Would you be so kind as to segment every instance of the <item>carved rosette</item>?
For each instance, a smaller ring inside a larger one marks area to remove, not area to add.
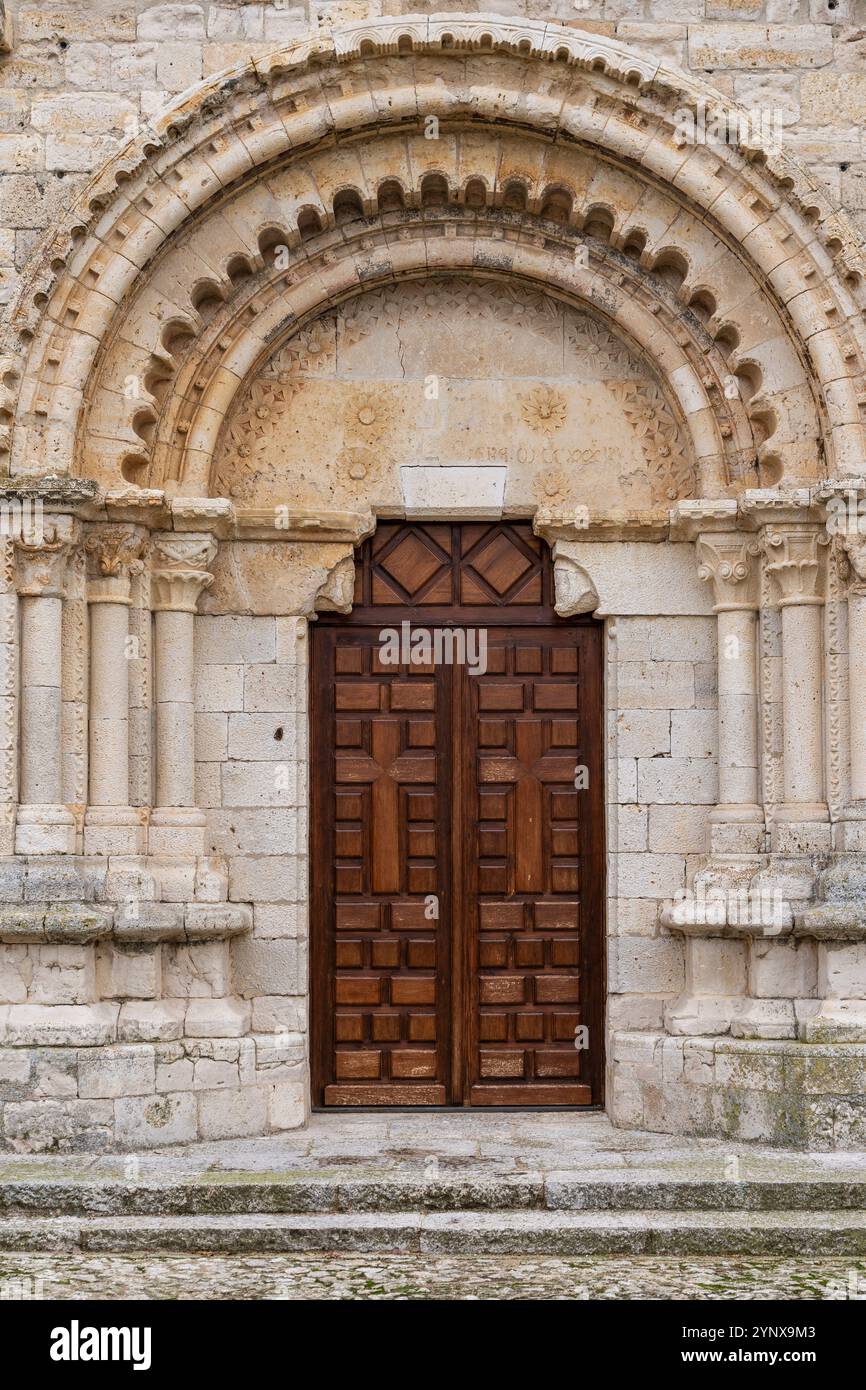
[[[735,533],[702,535],[697,540],[698,577],[712,585],[715,612],[758,609],[759,604],[759,566],[756,559],[760,552],[758,542]]]
[[[217,544],[210,535],[177,535],[173,533],[155,536],[153,547],[153,567],[151,577],[152,611],[171,611],[195,613],[200,594],[214,582],[209,568],[217,554]]]
[[[765,569],[772,582],[776,605],[781,608],[791,605],[822,605],[825,600],[826,570],[826,549],[830,538],[817,528],[805,528],[769,529],[764,536]]]
[[[142,573],[145,542],[143,537],[123,528],[111,527],[92,532],[87,537],[84,548],[91,561],[91,570],[88,587],[88,602],[93,603],[115,603],[129,605],[131,601],[131,576]]]

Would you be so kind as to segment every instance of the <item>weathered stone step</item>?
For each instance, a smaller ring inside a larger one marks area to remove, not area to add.
[[[852,1211],[727,1211],[625,1212],[532,1210],[487,1212],[319,1213],[285,1215],[156,1217],[152,1216],[11,1218],[0,1222],[0,1251],[176,1252],[245,1253],[351,1252],[372,1253],[591,1255],[764,1255],[863,1256],[866,1252],[866,1215]]]
[[[193,1180],[160,1182],[23,1180],[0,1182],[0,1215],[170,1216],[433,1211],[595,1210],[610,1211],[703,1211],[856,1210],[866,1208],[866,1181],[830,1179],[724,1181],[708,1179],[642,1178],[634,1174],[611,1174],[609,1170],[602,1173],[532,1173],[491,1178],[459,1177],[431,1180],[398,1176],[376,1179],[345,1177],[296,1178],[277,1174],[208,1176]]]

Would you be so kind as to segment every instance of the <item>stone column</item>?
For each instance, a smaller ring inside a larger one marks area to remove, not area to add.
[[[700,578],[711,582],[718,627],[718,743],[719,803],[711,815],[713,826],[713,849],[721,853],[759,853],[763,847],[764,815],[759,792],[757,634],[758,592],[758,544],[735,532],[700,535],[697,544]]]
[[[19,536],[15,541],[16,586],[19,598],[21,655],[20,662],[20,793],[14,848],[18,854],[74,853],[76,847],[75,824],[71,810],[62,803],[61,688],[62,617],[66,566],[70,551],[74,524],[71,518],[62,515],[32,543]]]
[[[842,546],[849,574],[847,598],[848,616],[848,676],[850,767],[850,799],[852,806],[846,810],[845,821],[851,813],[851,819],[862,823],[866,816],[866,538],[856,535],[843,538]],[[843,847],[860,850],[866,849],[866,840],[861,833],[853,843]]]
[[[209,569],[218,548],[210,535],[169,533],[155,536],[151,588],[155,625],[154,641],[156,726],[156,804],[150,819],[149,851],[153,854],[203,854],[205,815],[195,807],[194,716],[194,617],[200,593],[214,581]]]
[[[775,809],[774,848],[783,853],[806,854],[829,850],[829,815],[824,790],[822,682],[822,608],[824,603],[826,536],[813,525],[793,525],[768,529],[764,538],[767,572],[773,583],[782,617],[782,698],[784,803]]]
[[[90,613],[89,787],[88,809],[85,817],[84,848],[87,854],[142,854],[147,846],[143,812],[129,805],[129,726],[128,687],[130,575],[141,572],[143,541],[127,530],[107,527],[88,536],[85,549],[93,558],[94,573],[90,575],[87,594]]]

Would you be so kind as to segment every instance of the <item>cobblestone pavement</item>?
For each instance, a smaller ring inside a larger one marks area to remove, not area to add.
[[[707,1259],[657,1258],[455,1257],[311,1255],[273,1256],[65,1256],[0,1254],[0,1299],[25,1296],[49,1299],[282,1300],[564,1300],[587,1299],[816,1300],[866,1297],[866,1261],[839,1259]]]

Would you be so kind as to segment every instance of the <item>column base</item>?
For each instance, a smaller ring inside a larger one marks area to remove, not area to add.
[[[89,855],[104,856],[113,855],[140,855],[145,853],[147,845],[147,811],[143,808],[113,806],[107,807],[92,806],[87,808],[84,823],[84,854]]]
[[[74,854],[76,849],[76,827],[74,818],[68,808],[61,804],[21,804],[18,809],[15,834],[15,853],[21,855]]]
[[[806,1043],[866,1043],[866,999],[827,999],[816,1002],[816,1010],[798,1018],[798,1039]]]
[[[835,848],[841,852],[866,852],[866,802],[857,801],[850,804],[843,810],[835,828],[836,838]]]
[[[826,804],[781,804],[774,809],[770,829],[770,846],[773,853],[785,856],[828,854],[832,847],[832,828],[829,821],[829,812]]]
[[[760,1040],[794,1040],[797,1036],[797,1025],[793,999],[749,999],[742,1003],[731,1023],[731,1034],[734,1038]]]
[[[206,817],[200,809],[187,807],[157,807],[151,812],[148,831],[148,855],[204,856]]]

